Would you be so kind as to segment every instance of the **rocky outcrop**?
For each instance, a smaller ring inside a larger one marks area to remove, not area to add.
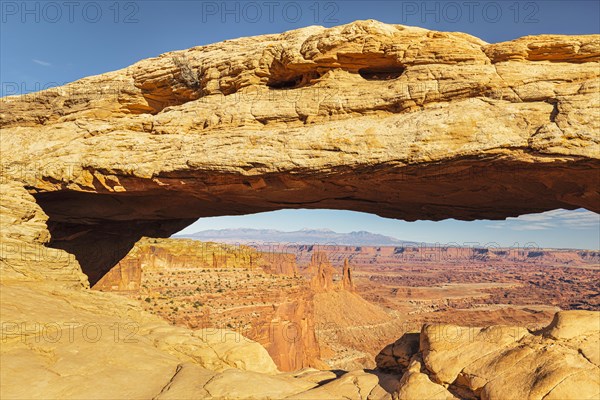
[[[305,270],[305,275],[310,279],[312,289],[316,292],[325,292],[335,290],[340,290],[355,291],[351,269],[347,259],[344,259],[344,263],[341,269],[341,275],[333,266],[329,259],[329,252],[322,250],[314,250],[311,254],[311,258],[309,263]]]
[[[298,271],[295,254],[283,253],[264,252],[260,254],[263,261],[260,265],[262,269],[269,273],[291,276],[298,276]]]
[[[103,291],[117,291],[121,292],[128,291],[139,291],[141,287],[142,275],[142,266],[134,260],[126,258],[122,260],[99,280],[92,288]]]
[[[320,348],[315,332],[316,321],[314,315],[314,307],[311,299],[294,299],[278,305],[273,318],[259,330],[253,338],[263,344],[281,371],[296,371],[306,367],[314,367],[327,370],[327,365],[320,360],[321,355]]]
[[[326,253],[317,251],[313,253],[311,261],[307,269],[308,274],[311,276],[311,289],[316,292],[331,291],[335,288],[334,281],[335,270],[329,261]]]
[[[406,370],[409,366],[414,355],[419,352],[420,337],[419,333],[411,332],[413,333],[406,333],[394,343],[388,345],[376,356],[375,361],[378,368],[399,372]],[[420,372],[420,365],[418,369]]]
[[[233,368],[248,371],[259,371],[263,374],[274,374],[279,372],[264,348],[234,332],[223,330],[190,330],[169,325],[163,320],[141,311],[139,304],[113,294],[90,291],[80,291],[24,284],[19,286],[3,285],[1,290],[2,330],[0,353],[0,378],[2,382],[0,396],[4,399],[91,398],[154,398],[178,372],[181,364],[192,363],[199,369],[210,370],[214,375]]]
[[[109,291],[135,291],[140,289],[141,277],[144,270],[148,270],[192,268],[235,268],[239,267],[248,269],[259,268],[261,264],[261,255],[247,246],[226,245],[181,239],[174,240],[147,238],[142,238],[126,256],[94,285],[94,289]]]
[[[398,399],[403,400],[417,400],[421,399],[436,400],[457,400],[457,398],[445,387],[432,381],[427,374],[423,372],[423,368],[422,361],[416,356],[410,363],[406,371],[399,382]]]
[[[552,322],[544,331],[545,335],[551,338],[559,340],[562,339],[571,339],[583,336],[594,335],[600,328],[600,322],[598,314],[595,312],[590,312],[580,311],[578,312],[562,312],[556,313]],[[594,363],[598,364],[599,357],[597,355],[592,358],[597,361]]]
[[[0,284],[6,284],[27,281],[60,283],[60,287],[79,288],[88,286],[88,277],[82,272],[78,262],[74,255],[62,250],[45,246],[51,239],[47,226],[47,216],[39,206],[34,199],[20,183],[14,181],[0,182]]]
[[[448,325],[425,325],[420,334],[420,343],[414,341],[419,335],[408,334],[383,350],[377,358],[378,367],[386,370],[405,371],[400,383],[399,399],[415,399],[429,394],[433,398],[467,398],[496,399],[519,398],[540,399],[597,398],[600,393],[600,367],[598,360],[600,345],[600,313],[587,311],[561,311],[556,314],[552,324],[540,332],[530,332],[523,328],[507,326],[494,326],[485,328],[463,327]]]
[[[262,281],[266,273],[294,277],[296,273],[295,256],[291,254],[273,253],[262,253],[243,245],[232,245],[185,239],[164,239],[142,238],[128,254],[92,288],[99,290],[126,294],[135,299],[145,299],[148,304],[156,302],[156,307],[148,307],[149,311],[156,313],[176,325],[212,329],[226,326],[263,345],[281,371],[293,371],[308,367],[328,368],[319,360],[320,352],[316,337],[312,294],[307,285],[285,292],[269,293],[264,287],[265,283],[274,287],[274,281]],[[228,279],[222,271],[240,271],[233,277],[244,280],[245,290],[238,288],[230,289]],[[200,286],[209,273],[218,276],[219,287]],[[262,287],[261,303],[254,304],[249,295],[253,287]],[[252,319],[235,314],[236,309],[250,310]],[[164,306],[174,304],[170,309],[177,307],[178,312],[165,313]],[[211,313],[217,314],[217,321],[211,320]],[[234,326],[233,321],[240,321],[240,326]],[[284,279],[283,285],[292,285]],[[191,311],[187,311],[192,304]]]

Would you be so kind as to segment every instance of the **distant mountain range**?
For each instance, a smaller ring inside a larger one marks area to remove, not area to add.
[[[175,238],[185,238],[203,241],[212,241],[228,243],[276,243],[317,244],[360,246],[390,246],[413,245],[417,242],[405,241],[392,237],[365,231],[361,231],[346,233],[340,233],[327,229],[304,229],[297,231],[287,232],[270,229],[259,229],[241,228],[239,229],[206,230],[188,234],[180,234],[172,236]]]

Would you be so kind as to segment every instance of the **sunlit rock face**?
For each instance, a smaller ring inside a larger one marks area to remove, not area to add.
[[[280,371],[293,371],[308,367],[324,367],[316,337],[312,293],[308,282],[298,276],[295,255],[286,253],[260,252],[247,246],[225,244],[184,239],[166,239],[142,238],[124,258],[94,285],[93,289],[108,292],[117,292],[135,299],[143,299],[146,310],[174,324],[194,329],[227,327],[263,345]],[[166,304],[176,304],[167,308]],[[172,311],[175,306],[178,312]]]
[[[498,218],[559,208],[570,209],[582,207],[599,212],[598,173],[600,166],[599,70],[600,36],[541,35],[491,45],[467,34],[438,32],[371,21],[359,21],[330,29],[314,26],[280,34],[245,38],[163,54],[122,69],[30,95],[3,98],[1,119],[3,176],[27,188],[48,216],[52,245],[75,255],[93,284],[119,261],[141,236],[168,236],[201,216],[241,214],[287,208],[324,208],[358,210],[406,220]]]
[[[400,399],[431,398],[449,399],[462,398],[501,399],[525,397],[539,399],[595,398],[600,392],[599,359],[600,313],[587,311],[562,311],[555,314],[552,324],[538,332],[529,332],[526,328],[511,326],[495,326],[480,328],[438,324],[424,325],[420,333],[408,333],[382,350],[377,359],[378,366],[385,370],[403,371],[398,394]]]
[[[466,34],[437,32],[370,21],[361,21],[333,28],[310,27],[275,35],[237,39],[162,55],[117,71],[86,78],[61,87],[29,95],[2,98],[0,113],[2,168],[1,172],[2,316],[17,321],[100,321],[106,329],[115,322],[131,320],[141,325],[137,343],[116,348],[107,336],[78,355],[64,344],[22,344],[17,338],[2,346],[2,381],[19,383],[2,387],[2,397],[94,397],[167,397],[169,390],[219,397],[229,396],[227,390],[264,390],[256,397],[284,397],[311,389],[317,383],[286,384],[290,378],[257,377],[257,369],[275,373],[274,363],[257,343],[236,352],[234,343],[198,339],[188,331],[165,326],[114,296],[78,290],[96,282],[125,255],[141,236],[168,236],[200,217],[251,213],[286,208],[327,208],[363,211],[400,219],[495,219],[558,208],[600,210],[599,182],[600,162],[599,36],[537,36],[491,45]],[[352,397],[367,393],[389,394],[372,374],[358,372],[314,389],[313,398]],[[35,377],[35,385],[23,380],[23,368]],[[133,375],[130,363],[149,367]],[[232,376],[248,386],[226,384]],[[122,362],[109,369],[107,359]],[[489,390],[488,399],[500,392]]]

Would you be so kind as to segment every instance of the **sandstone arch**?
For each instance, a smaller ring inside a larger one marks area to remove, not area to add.
[[[168,236],[200,217],[251,213],[287,208],[324,208],[357,210],[400,219],[497,219],[560,208],[600,211],[599,177],[600,163],[599,37],[546,35],[490,45],[467,34],[436,32],[369,21],[360,21],[335,28],[310,27],[277,35],[240,39],[161,55],[112,72],[34,94],[2,98],[2,173],[8,195],[34,201],[48,217],[47,230],[43,227],[35,240],[74,255],[93,284],[110,269],[141,236]]]

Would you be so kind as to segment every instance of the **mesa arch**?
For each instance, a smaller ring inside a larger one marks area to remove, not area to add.
[[[335,28],[309,27],[277,35],[238,39],[166,54],[139,62],[127,68],[88,78],[60,87],[29,95],[3,98],[1,117],[4,191],[27,204],[25,208],[14,207],[15,213],[47,215],[47,227],[37,227],[33,240],[73,254],[92,284],[120,260],[141,236],[168,236],[203,216],[244,214],[287,208],[326,208],[362,211],[399,219],[497,219],[560,208],[600,211],[599,35],[577,36],[544,35],[491,45],[467,34],[438,32],[371,21],[360,21]],[[19,269],[10,279],[28,279],[30,271]],[[12,239],[22,234],[15,229]]]

